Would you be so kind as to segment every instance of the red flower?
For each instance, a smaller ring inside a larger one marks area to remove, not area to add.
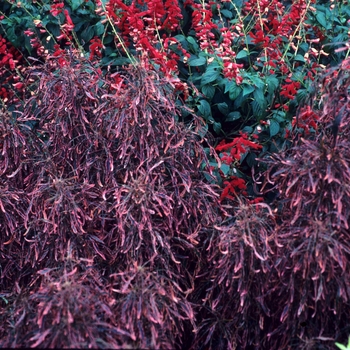
[[[89,47],[90,51],[90,54],[89,59],[92,61],[96,55],[100,59],[102,56],[102,55],[101,51],[104,47],[101,40],[97,37],[95,37],[89,42],[91,43]]]
[[[22,90],[24,86],[25,85],[21,82],[18,82],[12,85],[18,90]]]
[[[264,48],[267,47],[270,41],[269,37],[265,35],[264,31],[260,29],[258,30],[257,30],[256,34],[250,32],[249,36],[250,35],[254,44],[262,44],[262,45]]]
[[[280,93],[281,96],[284,96],[289,99],[293,100],[297,92],[300,87],[300,83],[298,82],[293,81],[289,79],[286,79],[287,84],[281,86],[281,90],[282,90]]]
[[[295,125],[303,129],[306,135],[310,134],[310,127],[311,127],[315,130],[317,127],[316,121],[319,120],[319,115],[318,115],[314,112],[310,106],[309,106],[302,108],[300,113],[298,116],[298,118],[294,117],[292,123],[293,127]]]
[[[60,48],[58,44],[57,43],[54,47],[55,51],[52,56],[58,58],[58,64],[62,67],[68,64],[68,63],[65,57],[65,51],[61,49]]]
[[[57,16],[61,13],[62,13],[62,10],[64,6],[64,3],[57,3],[59,4],[55,4],[51,5],[50,13],[54,16],[56,17]]]
[[[230,154],[235,160],[239,161],[241,157],[241,155],[247,152],[249,148],[257,150],[262,148],[262,146],[253,142],[249,140],[248,139],[248,135],[243,133],[240,137],[236,138],[231,142],[226,144],[225,140],[221,141],[217,147],[215,148],[217,151],[221,151],[230,150]],[[224,159],[227,160],[232,159],[228,157]]]
[[[67,9],[65,9],[64,12],[66,18],[67,24],[64,25],[65,28],[67,28],[67,30],[72,31],[74,28],[74,24],[71,18]]]
[[[257,204],[263,202],[264,202],[264,198],[262,197],[258,197],[251,200],[248,200],[248,203],[251,204]]]
[[[246,183],[244,179],[236,177],[237,176],[231,176],[231,180],[229,181],[225,181],[224,184],[226,185],[223,190],[220,197],[220,201],[221,201],[226,198],[234,200],[236,195],[241,194],[245,196],[247,195],[246,188]]]
[[[34,32],[30,29],[26,30],[24,32],[25,35],[30,36],[34,35]]]

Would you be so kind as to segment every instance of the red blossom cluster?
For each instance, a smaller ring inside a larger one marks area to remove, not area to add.
[[[13,95],[13,91],[11,89],[7,89],[5,85],[12,85],[16,90],[21,91],[24,85],[19,81],[20,77],[16,74],[11,74],[15,72],[16,68],[20,68],[18,65],[22,58],[18,50],[13,46],[4,38],[0,34],[0,78],[1,82],[0,89],[0,99],[6,103]]]
[[[174,44],[184,57],[189,58],[190,54],[178,43],[176,39],[171,37],[171,32],[178,28],[182,17],[181,10],[177,1],[167,0],[164,2],[161,0],[136,0],[127,5],[121,0],[110,0],[106,5],[106,11],[103,10],[102,5],[95,11],[102,16],[106,16],[120,32],[124,45],[120,42],[116,45],[123,49],[133,47],[139,55],[142,66],[148,69],[153,69],[152,64],[158,65],[160,70],[169,80],[179,92],[183,94],[183,98],[186,99],[188,95],[188,85],[176,77],[178,74],[178,63],[180,56],[174,52],[172,47]],[[102,43],[93,42],[92,47],[100,50]]]
[[[248,197],[246,181],[243,179],[235,176],[231,176],[229,180],[223,182],[225,186],[220,196],[220,202],[226,199],[236,200],[236,196],[241,196]],[[253,199],[247,199],[248,204],[257,204],[265,201],[263,197],[257,197]]]
[[[239,24],[233,25],[229,27],[223,26],[219,28],[216,23],[214,23],[212,6],[216,6],[217,10],[220,11],[220,4],[214,1],[210,1],[207,3],[197,3],[193,0],[186,0],[184,6],[191,6],[193,10],[192,15],[192,26],[195,32],[201,49],[217,57],[221,58],[223,62],[223,67],[222,74],[229,80],[234,79],[239,86],[243,79],[240,74],[240,69],[243,68],[243,64],[236,64],[236,53],[233,47],[233,39],[240,36],[243,33],[236,33],[236,27],[240,30]],[[212,31],[220,29],[222,39],[220,43]]]
[[[287,12],[284,2],[277,0],[263,0],[259,1],[253,0],[249,0],[244,3],[243,9],[243,13],[247,15],[251,15],[256,18],[255,24],[249,35],[251,42],[261,48],[261,52],[257,59],[258,62],[263,62],[264,66],[268,69],[270,74],[281,74],[286,77],[285,83],[282,87],[281,96],[285,97],[289,100],[293,100],[297,92],[300,87],[300,83],[290,81],[291,70],[293,66],[286,61],[286,51],[282,53],[283,42],[288,43],[287,50],[293,50],[297,55],[298,49],[298,41],[302,32],[311,26],[307,21],[309,12],[314,10],[311,5],[315,0],[310,1],[302,0],[293,1]],[[311,67],[304,79],[313,79],[319,65],[315,59],[319,56],[320,52],[315,49],[311,49],[309,53],[305,54],[305,63]],[[313,40],[307,33],[306,40],[312,48]],[[298,66],[302,62],[295,62],[294,66]]]
[[[310,133],[310,128],[313,128],[315,131],[317,128],[317,122],[320,118],[319,115],[314,112],[310,106],[306,106],[301,109],[301,110],[298,115],[298,117],[294,117],[292,123],[293,127],[295,126],[304,130],[305,135],[309,135]]]
[[[241,133],[240,137],[235,138],[232,142],[226,143],[226,140],[222,140],[215,149],[217,151],[222,153],[221,159],[225,164],[230,165],[233,163],[239,163],[241,156],[245,153],[250,149],[254,150],[258,150],[262,148],[262,146],[248,139],[248,135],[245,133]],[[224,181],[225,186],[221,195],[220,200],[223,200],[224,198],[233,199],[232,194],[240,194],[247,197],[246,187],[246,183],[244,179],[235,176],[231,176],[230,181]],[[253,137],[258,137],[257,135],[253,135]]]
[[[286,78],[288,79],[285,79],[286,84],[282,85],[280,94],[281,96],[285,96],[288,99],[293,100],[297,92],[301,85],[300,82],[294,81],[293,82],[290,78]]]
[[[66,45],[70,45],[73,39],[71,34],[74,29],[74,24],[67,9],[66,9],[62,12],[64,13],[66,22],[60,26],[61,31],[61,35],[57,36],[56,40],[66,40],[65,46]]]
[[[57,16],[61,13],[62,13],[64,7],[64,3],[62,2],[54,4],[51,5],[50,13],[54,16],[56,17]]]
[[[15,50],[15,48],[10,45],[4,38],[0,36],[0,54],[2,57],[0,61],[0,65],[2,66],[6,64],[12,70],[16,69],[15,68],[15,62],[13,53]]]
[[[221,201],[226,198],[229,199],[235,200],[237,195],[240,194],[244,196],[248,195],[246,191],[246,183],[244,179],[236,177],[237,176],[231,176],[229,181],[224,181],[225,186],[222,192],[220,197],[220,201]]]
[[[89,45],[90,53],[89,59],[92,61],[93,61],[95,57],[100,58],[102,57],[102,55],[101,51],[104,47],[102,42],[99,38],[95,36],[90,42],[90,47]]]
[[[222,140],[216,148],[215,147],[216,151],[225,151],[230,150],[229,154],[226,152],[223,153],[222,161],[226,164],[230,164],[236,161],[240,160],[242,154],[246,153],[249,149],[258,150],[262,148],[262,146],[249,140],[247,133],[242,133],[240,137],[235,138],[232,142],[226,143],[226,140]],[[257,137],[257,135],[253,135],[253,137]]]
[[[119,72],[117,72],[110,75],[111,83],[111,88],[117,93],[122,90],[126,88],[126,86],[125,81],[124,83],[125,78],[123,78]]]
[[[65,21],[66,22],[61,25],[60,24],[61,34],[55,38],[58,40],[66,40],[65,46],[66,45],[70,45],[72,41],[72,34],[71,34],[74,29],[74,24],[67,9],[64,9],[64,2],[60,2],[54,1],[57,3],[52,4],[50,9],[50,13],[54,16],[56,17],[62,13],[63,12],[64,13]]]
[[[224,63],[223,69],[222,73],[228,80],[235,79],[238,86],[243,80],[239,70],[243,68],[243,64],[237,64],[235,60],[236,56],[236,52],[232,48],[232,40],[238,35],[234,35],[233,26],[229,29],[225,27],[220,29],[221,34],[223,38],[223,40],[219,47],[219,51],[217,54],[218,57],[221,57]]]
[[[193,0],[187,0],[184,5],[189,7],[189,5],[193,8],[192,19],[192,26],[196,33],[196,36],[199,42],[201,50],[208,50],[208,52],[213,53],[214,49],[218,47],[218,45],[215,39],[215,34],[211,31],[218,28],[217,24],[213,23],[213,15],[211,7],[216,2],[210,1],[207,3],[197,3]]]
[[[222,64],[222,73],[224,77],[230,80],[234,79],[238,85],[242,83],[243,79],[241,72],[245,65],[236,62],[237,44],[245,46],[244,41],[247,37],[261,50],[256,60],[263,65],[270,74],[280,74],[287,78],[281,88],[281,96],[285,97],[288,101],[294,98],[301,83],[289,82],[291,71],[291,64],[287,61],[286,52],[282,52],[283,42],[288,43],[286,50],[293,50],[297,53],[298,43],[298,34],[310,26],[306,21],[309,12],[313,11],[311,4],[316,1],[297,0],[293,2],[287,12],[285,2],[278,0],[248,0],[243,3],[242,13],[252,17],[253,28],[249,32],[245,32],[242,16],[234,24],[224,21],[220,11],[224,11],[225,1],[212,0],[207,2],[201,2],[197,0],[187,0],[183,3],[185,8],[191,7],[192,13],[192,19],[191,28],[195,31],[200,49],[206,51],[209,55],[209,59],[217,58]],[[97,14],[108,17],[103,19],[102,23],[109,21],[113,24],[120,34],[120,38],[116,37],[117,46],[123,50],[134,49],[142,58],[144,65],[151,65],[150,61],[156,64],[163,73],[169,78],[179,75],[178,68],[178,63],[180,59],[186,63],[190,55],[172,35],[179,26],[183,16],[178,1],[168,0],[135,0],[127,4],[121,0],[108,0],[104,6],[101,1],[95,1]],[[54,0],[49,13],[56,17],[63,13],[66,22],[60,25],[61,33],[56,39],[65,41],[66,46],[71,44],[74,24],[67,9],[64,9],[64,2],[60,0]],[[306,78],[312,79],[319,65],[315,57],[320,54],[316,49],[305,56],[305,61],[311,68]],[[96,36],[90,43],[90,59],[101,58],[102,42]],[[38,39],[33,37],[30,42],[41,56],[43,53],[43,48]],[[186,95],[187,85],[175,79],[174,86]],[[37,26],[41,32],[45,31],[38,20]],[[314,39],[310,37],[306,34],[307,39],[312,46]],[[30,36],[35,35],[30,29],[25,32]],[[288,109],[288,105],[284,104],[283,108]],[[302,63],[294,62],[296,66]]]
[[[65,40],[64,45],[71,45],[73,39],[72,36],[72,32],[74,29],[74,24],[67,9],[64,9],[65,4],[62,2],[56,2],[50,6],[50,13],[56,17],[63,13],[65,19],[65,23],[61,24],[60,27],[61,31],[59,35],[53,39],[60,41]],[[45,57],[48,53],[36,33],[33,29],[28,29],[24,31],[25,35],[31,38],[30,43],[32,47],[36,52],[39,57]],[[41,20],[37,19],[33,21],[33,22],[38,31],[42,34],[48,34],[47,29],[43,25]],[[53,55],[56,57],[60,55],[59,46],[57,43],[54,47],[55,51]],[[63,59],[59,61],[60,66],[64,65]],[[50,40],[52,39],[49,35],[46,40]]]
[[[165,30],[173,31],[177,29],[179,26],[179,21],[183,18],[180,7],[179,7],[178,3],[173,0],[166,0],[164,6],[166,11],[165,12],[165,18],[163,22],[162,20],[162,28]]]
[[[247,35],[252,43],[262,50],[257,57],[257,62],[262,62],[270,74],[280,74],[288,78],[291,73],[291,66],[286,57],[286,52],[293,49],[297,55],[299,33],[311,26],[305,22],[309,12],[314,10],[310,5],[316,1],[297,0],[293,2],[287,12],[284,2],[277,0],[249,0],[244,2],[242,10],[244,14],[252,16],[255,24],[248,33],[243,33],[240,21],[230,26],[221,20],[219,25],[212,15],[216,10],[219,14],[223,3],[215,0],[201,3],[195,0],[186,0],[183,6],[192,6],[192,27],[195,32],[201,49],[214,56],[222,59],[223,63],[222,74],[228,79],[235,79],[238,85],[243,81],[240,71],[244,66],[236,63],[236,49],[234,45],[234,40]],[[315,49],[310,54],[305,56],[305,62],[312,67],[306,78],[312,79],[319,65],[315,58],[321,53]],[[296,83],[291,85],[286,80],[282,95],[289,100],[294,98],[298,88]],[[219,41],[217,37],[217,30],[221,33]],[[313,38],[307,37],[311,46]],[[301,62],[296,62],[294,66],[298,66]],[[287,48],[283,44],[284,40],[287,44]],[[283,47],[287,50],[282,52]]]
[[[182,18],[181,10],[177,2],[167,0],[164,4],[162,0],[141,0],[133,1],[129,6],[125,4],[120,0],[110,0],[106,6],[106,13],[100,10],[97,11],[102,15],[106,15],[112,20],[114,25],[120,30],[122,38],[127,46],[131,45],[144,56],[145,54],[156,63],[160,65],[160,70],[169,75],[177,71],[177,61],[180,57],[168,49],[167,41],[170,37],[166,34],[175,29],[179,26],[179,22]],[[164,33],[160,37],[160,32]]]
[[[57,59],[58,65],[61,67],[66,66],[68,63],[66,56],[66,52],[62,49],[60,47],[58,44],[55,44],[54,47],[55,50],[53,54],[52,53],[52,57],[56,57]],[[49,56],[48,58],[50,58]]]
[[[39,39],[36,34],[36,32],[31,29],[28,29],[24,31],[25,35],[31,38],[30,41],[31,47],[35,50],[37,55],[40,57],[45,56],[45,49],[43,45]],[[40,20],[35,20],[34,23],[39,32],[43,34],[43,33],[47,33],[46,29],[44,29],[42,24]]]

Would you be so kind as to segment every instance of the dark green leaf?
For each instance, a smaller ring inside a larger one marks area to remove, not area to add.
[[[226,78],[224,80],[223,78],[223,82],[222,80],[224,87],[224,93],[226,93],[230,90],[231,86],[231,85],[236,84],[235,82],[231,81]]]
[[[305,42],[301,42],[303,43],[300,43],[299,47],[304,53],[308,52],[309,48],[309,44]]]
[[[11,25],[13,24],[13,20],[11,19],[5,18],[1,20],[0,23],[4,25]]]
[[[243,93],[240,93],[234,101],[234,110],[238,110],[242,108],[245,108],[246,103],[249,98],[247,96],[243,96]]]
[[[78,7],[79,9],[79,6],[85,1],[83,0],[71,0],[72,2],[72,11],[75,11]]]
[[[201,81],[201,85],[204,85],[215,81],[220,75],[220,71],[211,69],[207,69],[203,75],[202,76]]]
[[[16,43],[18,46],[18,39],[19,39],[17,35],[15,33],[15,27],[9,27],[7,30],[6,35],[7,33],[7,38],[10,42],[16,46]]]
[[[254,86],[250,85],[244,85],[243,88],[243,96],[249,95],[251,93],[255,90]]]
[[[269,94],[273,94],[278,87],[279,86],[279,82],[275,75],[268,75],[266,78],[267,89]]]
[[[51,7],[51,5],[50,4],[46,4],[42,6],[42,11],[50,11]]]
[[[33,49],[31,44],[30,41],[31,40],[30,37],[26,36],[25,35],[24,40],[25,44],[24,45],[26,49],[29,53],[31,53]]]
[[[82,32],[81,36],[83,40],[84,40],[86,44],[87,43],[91,40],[94,35],[94,31],[93,27],[88,27]]]
[[[185,39],[187,40],[189,44],[191,49],[192,49],[196,54],[199,48],[197,41],[193,38],[194,37],[189,36]]]
[[[231,19],[233,17],[233,13],[230,11],[226,9],[221,9],[220,11],[223,16],[229,19]]]
[[[236,84],[236,82],[232,81],[229,87],[229,97],[231,100],[235,100],[240,94],[242,91],[241,87]]]
[[[297,61],[305,63],[305,60],[303,56],[299,54],[298,54],[294,57],[294,61]]]
[[[221,125],[221,123],[219,122],[214,122],[213,124],[213,128],[215,132],[215,133],[220,134],[222,130]]]
[[[95,35],[97,36],[101,36],[104,32],[105,29],[103,24],[99,22],[95,25],[94,32],[95,30]]]
[[[214,118],[213,118],[211,115],[207,117],[206,120],[209,124],[214,124],[215,122]]]
[[[207,85],[203,85],[201,88],[201,90],[205,97],[210,100],[214,97],[215,93],[215,87],[209,84]]]
[[[242,49],[244,50],[239,51],[237,55],[236,56],[237,59],[241,59],[247,57],[248,55],[248,54],[247,50]]]
[[[270,133],[270,137],[272,137],[279,133],[280,129],[280,126],[278,122],[272,119],[270,121],[269,129]]]
[[[261,119],[262,116],[263,118],[263,115],[264,111],[256,100],[253,100],[251,103],[252,108],[253,112],[253,113],[257,119]]]
[[[258,103],[262,110],[265,110],[266,106],[266,102],[263,90],[261,89],[255,89],[254,93],[253,94],[254,100]]]
[[[305,89],[299,89],[296,95],[297,102],[300,102],[305,99],[308,95],[308,91]]]
[[[105,37],[103,41],[104,45],[106,45],[110,43],[114,40],[114,36],[110,35],[109,35],[105,36]]]
[[[221,67],[220,63],[216,60],[213,61],[213,62],[208,65],[207,70],[210,71],[218,70],[221,71]],[[200,54],[199,54],[200,56],[202,55]]]
[[[242,130],[243,133],[251,134],[253,132],[253,128],[250,126],[245,126]]]
[[[277,110],[273,111],[273,115],[274,121],[275,119],[278,123],[282,123],[286,121],[286,112],[283,110]]]
[[[89,10],[81,8],[77,9],[76,12],[77,14],[86,15],[90,15],[91,13]]]
[[[325,13],[321,11],[317,11],[316,14],[316,18],[319,23],[325,28],[327,29],[328,27],[326,18]]]
[[[55,37],[59,36],[61,33],[60,26],[57,24],[51,23],[47,25],[47,28],[50,33]]]
[[[241,118],[241,116],[240,112],[236,111],[232,111],[234,112],[230,112],[227,117],[226,116],[225,122],[232,122],[237,120]]]
[[[194,59],[190,59],[189,61],[189,65],[192,66],[201,66],[206,64],[206,59],[205,57],[201,57],[197,58],[198,57],[194,56],[195,57]]]
[[[186,39],[187,38],[183,35],[179,34],[174,37],[178,42],[180,42],[181,44],[185,44],[183,43],[187,44]]]
[[[74,29],[76,32],[80,31],[83,26],[87,27],[86,26],[90,24],[85,20],[80,20],[79,22],[75,23]]]
[[[228,106],[226,102],[220,102],[222,103],[218,103],[217,106],[219,110],[222,114],[226,116],[229,112],[229,110]]]
[[[256,157],[254,153],[249,153],[248,155],[247,153],[246,159],[245,157],[246,162],[251,169],[256,163]]]
[[[208,119],[211,114],[211,109],[210,105],[207,101],[202,99],[202,100],[199,101],[199,105],[197,105],[197,107],[202,116],[206,119]]]
[[[222,163],[221,164],[220,170],[223,172],[224,176],[225,176],[229,175],[230,171],[230,166],[226,164]]]
[[[260,89],[264,89],[265,85],[265,82],[257,75],[250,75],[249,77],[255,87],[256,88]]]
[[[115,59],[112,59],[112,60],[107,57],[106,56],[106,61],[103,60],[103,64],[110,65],[122,66],[130,63],[130,60],[126,57],[119,57]]]

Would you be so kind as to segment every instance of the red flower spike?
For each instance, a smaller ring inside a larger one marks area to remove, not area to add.
[[[62,10],[64,7],[64,3],[62,2],[63,3],[59,3],[51,5],[50,13],[54,16],[57,17],[61,12],[62,14]]]
[[[89,47],[90,51],[90,54],[89,59],[92,61],[96,55],[100,59],[102,56],[102,55],[101,51],[104,47],[101,40],[97,37],[95,37],[89,42],[91,43]]]
[[[226,185],[223,190],[220,197],[220,201],[224,200],[225,198],[228,199],[234,200],[236,196],[240,194],[245,195],[247,195],[246,191],[246,183],[244,179],[236,177],[237,176],[231,176],[231,177],[230,181],[226,181],[225,180],[224,185]]]

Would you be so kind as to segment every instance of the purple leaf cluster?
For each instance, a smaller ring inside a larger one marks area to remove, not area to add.
[[[270,345],[274,348],[286,348],[301,340],[304,348],[334,348],[334,340],[347,338],[349,332],[350,294],[350,233],[349,229],[350,219],[350,168],[349,89],[350,83],[349,60],[345,60],[341,65],[327,70],[315,83],[315,93],[310,95],[306,102],[319,117],[316,134],[308,139],[297,140],[291,149],[275,155],[264,161],[269,165],[265,185],[272,184],[274,190],[278,191],[280,200],[276,209],[279,223],[277,227],[280,245],[275,252],[274,267],[276,276],[274,306],[276,318],[274,329],[269,335],[270,339],[276,338]]]
[[[204,122],[194,116],[181,121],[181,110],[175,104],[174,90],[166,80],[140,66],[128,68],[102,77],[101,71],[79,57],[67,55],[62,66],[56,57],[31,71],[32,95],[27,101],[22,112],[16,111],[16,119],[8,110],[0,113],[0,255],[1,277],[0,346],[126,348],[181,348],[184,329],[194,329],[194,310],[187,297],[194,289],[194,277],[201,264],[200,243],[217,219],[219,211],[217,188],[205,182],[204,171],[209,167],[199,134]]]

